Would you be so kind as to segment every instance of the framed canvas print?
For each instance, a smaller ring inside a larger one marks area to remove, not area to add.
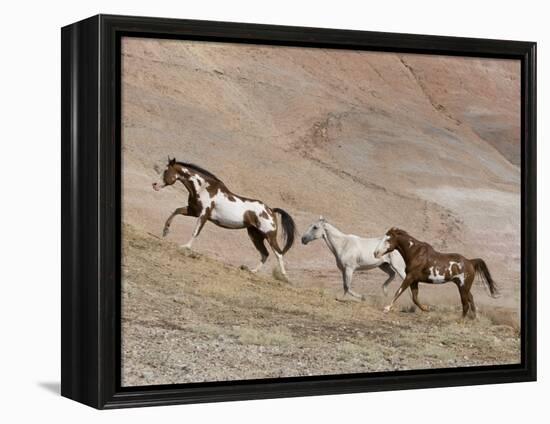
[[[99,15],[62,28],[62,395],[97,408],[105,408],[528,381],[536,379],[536,182],[535,43],[198,21]]]

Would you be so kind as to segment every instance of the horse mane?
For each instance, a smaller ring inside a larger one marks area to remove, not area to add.
[[[175,163],[198,172],[202,174],[215,180],[216,181],[221,183],[222,181],[216,176],[209,171],[197,165],[192,163],[180,162],[179,161]]]
[[[396,227],[392,227],[388,232],[390,232],[396,235],[407,236],[411,237],[410,236],[405,230],[400,229]]]
[[[409,234],[407,231],[394,227],[387,232],[390,232],[396,236],[401,236],[406,238],[410,241],[412,241],[418,246],[423,245],[428,247],[433,250],[433,246],[430,244],[417,239]]]
[[[393,227],[387,232],[397,236],[401,236],[413,241],[418,244],[419,243],[424,243],[412,236],[406,231],[399,228]]]

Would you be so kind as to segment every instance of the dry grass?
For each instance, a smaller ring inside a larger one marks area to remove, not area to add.
[[[243,345],[251,344],[258,345],[268,345],[287,346],[294,342],[291,331],[284,327],[275,327],[267,329],[261,329],[261,330],[251,327],[237,328],[232,332]]]
[[[301,287],[223,264],[198,253],[180,250],[172,243],[153,237],[126,225],[124,229],[123,296],[123,383],[128,385],[324,374],[508,363],[519,362],[519,333],[505,310],[485,310],[478,320],[461,321],[459,308],[439,306],[429,313],[415,312],[409,308],[388,314],[381,312],[382,299],[372,296],[365,302],[335,301],[334,296],[325,290]]]

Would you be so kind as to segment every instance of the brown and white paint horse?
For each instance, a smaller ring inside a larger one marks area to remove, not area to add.
[[[221,180],[208,171],[194,164],[181,162],[168,158],[169,162],[163,174],[162,183],[153,182],[153,188],[158,191],[179,181],[183,184],[189,193],[187,207],[176,208],[166,221],[162,235],[167,236],[173,218],[178,215],[198,217],[191,239],[182,247],[191,248],[193,241],[197,238],[206,222],[210,221],[223,228],[230,229],[241,229],[246,228],[249,236],[261,256],[260,262],[251,272],[259,271],[270,255],[264,243],[266,239],[277,258],[281,272],[286,275],[283,256],[293,245],[296,227],[292,217],[285,211],[279,208],[270,208],[261,201],[247,198],[232,193]],[[285,241],[284,247],[280,248],[277,241],[277,236],[280,228],[274,213],[280,214],[282,231]]]
[[[471,290],[476,274],[480,276],[488,288],[492,297],[498,297],[498,291],[485,262],[481,259],[466,259],[463,255],[451,253],[447,254],[438,252],[429,244],[417,240],[404,231],[397,228],[392,228],[386,232],[375,251],[375,256],[380,257],[394,250],[398,250],[406,264],[406,276],[391,302],[384,310],[389,313],[398,298],[407,288],[411,288],[413,302],[423,311],[428,311],[427,306],[421,304],[418,299],[418,284],[421,282],[425,283],[438,284],[453,282],[457,285],[461,299],[464,318],[470,310],[474,318],[476,313],[476,308]]]

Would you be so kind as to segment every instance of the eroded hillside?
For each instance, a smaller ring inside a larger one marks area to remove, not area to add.
[[[176,208],[185,204],[187,196],[182,185],[157,193],[150,190],[168,156],[197,163],[215,173],[236,193],[264,200],[269,206],[285,208],[294,216],[301,231],[321,213],[345,232],[368,236],[378,236],[391,226],[398,226],[444,250],[460,252],[469,257],[484,257],[504,289],[506,299],[517,302],[519,273],[520,210],[519,191],[519,64],[512,61],[247,45],[131,39],[123,43],[123,77],[124,221],[159,235],[166,217]],[[207,224],[195,248],[227,263],[252,265],[258,257],[245,232],[223,230]],[[297,247],[288,253],[289,266],[298,269],[333,269],[333,261],[324,246],[317,244]],[[170,239],[184,244],[195,225],[191,218],[176,218]]]

